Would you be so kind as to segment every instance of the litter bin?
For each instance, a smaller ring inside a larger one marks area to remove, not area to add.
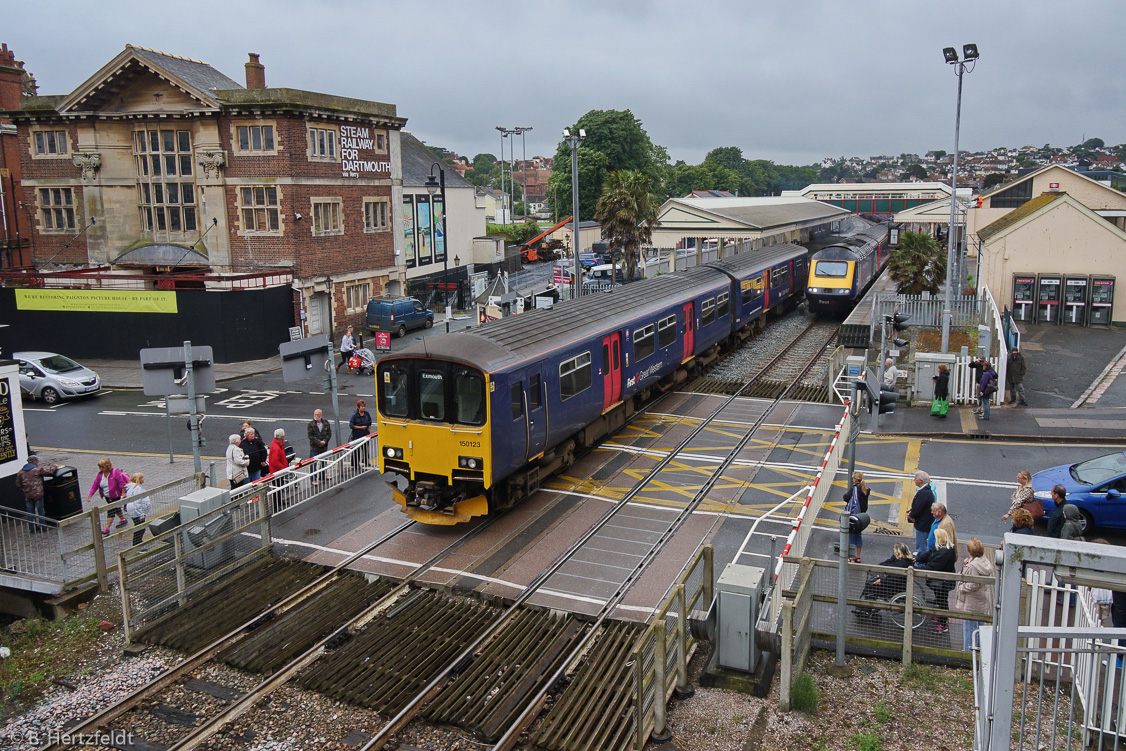
[[[57,469],[52,476],[44,476],[44,503],[46,516],[56,520],[60,520],[81,512],[82,508],[82,499],[78,484],[77,469],[70,466],[62,466]]]

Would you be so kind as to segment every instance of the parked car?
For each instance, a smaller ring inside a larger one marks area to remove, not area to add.
[[[398,337],[404,336],[407,331],[419,328],[432,328],[435,314],[423,306],[421,302],[410,297],[379,297],[370,300],[367,307],[367,326],[372,331],[385,331],[394,333]]]
[[[98,394],[101,389],[100,379],[96,373],[67,357],[56,353],[37,351],[13,353],[13,358],[18,361],[21,394],[53,405],[61,400]]]
[[[602,257],[592,252],[581,252],[579,255],[579,261],[582,268],[589,269],[595,266],[603,263]]]
[[[1126,489],[1126,452],[1114,452],[1073,464],[1060,465],[1035,473],[1032,480],[1035,496],[1041,500],[1046,514],[1050,514],[1054,507],[1050,491],[1056,484],[1061,485],[1067,490],[1067,499],[1076,505],[1081,513],[1085,535],[1095,526],[1126,529],[1126,502],[1121,498]]]

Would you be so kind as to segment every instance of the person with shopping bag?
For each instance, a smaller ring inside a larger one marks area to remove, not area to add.
[[[1012,495],[1009,510],[1001,517],[1001,521],[1008,520],[1018,508],[1023,508],[1030,513],[1034,521],[1038,520],[1043,517],[1045,513],[1042,502],[1034,494],[1031,473],[1027,470],[1022,470],[1017,473],[1018,486]]]
[[[938,373],[931,378],[934,380],[934,396],[931,408],[931,413],[933,416],[945,418],[948,413],[949,403],[948,399],[949,395],[949,379],[950,375],[948,365],[940,363],[938,366]]]

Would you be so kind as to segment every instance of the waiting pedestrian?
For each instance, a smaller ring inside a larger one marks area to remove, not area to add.
[[[1018,508],[1012,514],[1012,523],[1011,532],[1017,534],[1034,535],[1034,520],[1032,514],[1027,510],[1023,508]]]
[[[957,584],[954,609],[963,612],[979,614],[990,614],[993,610],[993,585],[982,582],[962,581]],[[968,557],[963,562],[962,574],[987,577],[995,576],[995,565],[985,553],[985,547],[977,537],[970,539],[967,544]],[[980,629],[981,621],[963,620],[963,650],[969,652],[972,647],[973,635]]]
[[[247,419],[242,421],[239,434],[240,441],[245,438],[246,431],[253,428],[251,421]]]
[[[928,548],[933,548],[936,543],[936,531],[941,529],[945,531],[956,552],[957,550],[957,539],[955,527],[953,520],[949,515],[945,503],[936,500],[932,505],[931,511],[934,519],[928,535]]]
[[[226,474],[231,490],[248,482],[249,477],[248,467],[250,463],[250,459],[240,447],[241,439],[239,434],[231,434],[228,439],[229,443],[226,453]]]
[[[290,466],[290,461],[286,455],[285,431],[281,427],[274,430],[274,438],[269,447],[268,456],[268,468],[270,475],[283,470]]]
[[[125,506],[125,512],[132,519],[135,529],[132,541],[134,547],[142,542],[145,531],[144,525],[146,518],[151,512],[152,505],[150,496],[145,495],[146,491],[143,485],[145,479],[143,473],[138,472],[131,475],[125,494],[126,499],[136,498],[127,502]]]
[[[870,489],[864,481],[864,474],[860,471],[854,471],[852,479],[852,486],[843,494],[843,499],[846,503],[845,512],[851,516],[861,513],[867,513]],[[855,547],[855,556],[848,559],[852,562],[860,563],[863,541],[861,532],[849,532],[849,547]]]
[[[353,334],[353,327],[349,325],[341,339],[340,348],[341,361],[336,367],[336,371],[339,372],[341,366],[345,366],[347,372],[347,363],[356,348],[355,341]]]
[[[1012,495],[1009,510],[1001,517],[1001,521],[1008,520],[1018,508],[1025,508],[1032,515],[1034,520],[1044,515],[1043,507],[1039,500],[1035,498],[1031,480],[1031,473],[1027,470],[1021,470],[1017,472],[1018,486]],[[1038,507],[1040,514],[1035,513]]]
[[[16,486],[24,496],[25,509],[29,515],[33,515],[41,519],[46,516],[45,509],[45,493],[43,477],[52,476],[57,469],[57,465],[51,464],[44,467],[40,467],[40,458],[34,454],[30,454],[24,466],[17,472],[15,480]],[[34,531],[47,528],[38,520],[28,519],[28,525]]]
[[[1047,536],[1065,540],[1082,539],[1083,524],[1081,513],[1078,508],[1066,498],[1066,489],[1061,485],[1055,485],[1051,492],[1052,498],[1055,505],[1048,521],[1047,530]]]
[[[310,452],[310,456],[316,456],[328,450],[328,444],[332,436],[332,429],[330,424],[324,420],[322,410],[316,409],[313,414],[313,419],[308,423],[307,430]]]
[[[906,590],[906,577],[894,574],[879,573],[871,574],[866,582],[859,599],[868,600],[889,600],[897,594]],[[904,543],[898,542],[893,545],[893,554],[877,565],[906,569],[914,566],[914,560],[908,547]],[[854,611],[857,615],[875,617],[879,615],[879,610],[857,607]]]
[[[99,470],[94,480],[86,500],[90,502],[96,492],[108,505],[117,502],[124,496],[125,489],[129,482],[129,476],[120,469],[114,468],[109,458],[102,458],[97,464]],[[102,535],[108,535],[110,531],[111,521],[116,516],[119,520],[116,526],[120,528],[125,527],[129,523],[122,508],[118,507],[108,511],[105,525],[102,531]]]
[[[980,403],[980,408],[974,413],[984,420],[990,420],[991,397],[997,390],[997,375],[991,364],[986,358],[982,357],[970,363],[970,367],[975,373],[976,389]]]
[[[896,385],[899,374],[899,370],[895,367],[893,359],[887,358],[884,363],[885,369],[883,379],[883,383],[894,388]]]
[[[247,468],[250,482],[255,482],[269,472],[268,461],[268,452],[265,444],[253,427],[246,427],[240,447],[251,460]]]
[[[917,489],[907,516],[908,521],[912,522],[915,530],[916,556],[920,555],[927,551],[929,546],[928,541],[931,526],[934,521],[931,508],[936,499],[934,491],[931,487],[929,474],[920,470],[915,473],[914,481]]]
[[[356,402],[356,409],[349,420],[350,434],[350,441],[355,441],[369,435],[371,430],[372,420],[371,414],[366,411],[366,403],[362,398]],[[353,466],[357,468],[359,463],[358,453],[353,453]],[[364,445],[364,461],[366,462],[368,458],[368,446]]]
[[[936,543],[935,547],[916,557],[915,568],[927,570],[954,573],[956,569],[956,551],[945,529],[937,529],[935,536]],[[947,609],[949,605],[949,593],[953,588],[955,582],[947,580],[928,579],[927,583],[935,594],[938,601],[937,606],[941,609]],[[935,633],[949,633],[948,618],[941,616],[936,616]]]
[[[1006,372],[1006,379],[1011,398],[1010,404],[1016,406],[1019,402],[1019,406],[1028,406],[1025,396],[1023,381],[1027,370],[1027,364],[1025,358],[1018,348],[1014,346],[1009,356]]]
[[[950,375],[948,365],[940,363],[937,368],[937,374],[931,377],[934,381],[934,390],[933,388],[934,399],[942,404],[941,408],[936,410],[932,404],[932,410],[931,414],[935,416],[944,418],[948,415],[949,392],[949,379]]]

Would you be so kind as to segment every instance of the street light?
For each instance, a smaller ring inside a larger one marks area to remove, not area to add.
[[[955,248],[956,216],[957,202],[956,193],[959,146],[960,116],[963,74],[967,72],[966,67],[970,64],[970,73],[980,55],[976,44],[964,44],[963,49],[963,59],[959,60],[956,48],[948,47],[943,49],[945,62],[953,66],[958,79],[954,155],[951,179],[950,214],[947,255],[946,284],[942,322],[941,351],[945,354],[949,352],[950,329],[952,324],[953,260]]]
[[[442,203],[442,212],[443,256],[444,269],[443,276],[443,288],[445,304],[445,316],[446,332],[449,333],[450,329],[451,306],[449,302],[448,285],[448,255],[450,248],[448,232],[446,195],[445,188],[444,171],[439,163],[434,163],[431,168],[429,176],[424,186],[431,196],[440,191],[440,195]],[[438,171],[438,177],[436,180],[434,173],[436,167]]]
[[[586,136],[585,130],[580,128],[577,134],[572,134],[570,129],[563,129],[564,140],[569,144],[572,160],[572,186],[573,232],[574,242],[572,248],[572,297],[582,294],[579,271],[579,249],[580,245],[579,222],[579,205],[578,176],[577,172],[578,166],[577,150],[582,141]]]
[[[526,171],[527,167],[526,158],[526,150],[525,133],[533,129],[531,126],[515,126],[514,133],[521,135],[522,145],[522,185],[523,201],[525,204],[525,213],[524,211],[525,220],[527,220],[528,206],[528,199],[526,187]]]

